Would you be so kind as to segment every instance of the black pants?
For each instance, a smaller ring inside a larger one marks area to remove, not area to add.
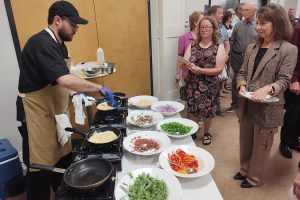
[[[62,180],[63,174],[52,172],[43,171],[31,172],[28,170],[27,174],[25,178],[26,182],[27,198],[29,200],[48,200],[50,197],[50,186],[55,193],[59,185]],[[17,120],[21,122],[22,126],[18,127],[19,130],[22,137],[23,160],[28,168],[30,163],[29,152],[28,133],[26,123],[25,115],[22,102],[22,100],[19,96],[16,103],[17,105]],[[57,167],[62,168],[66,168],[70,166],[72,159],[72,155],[71,153],[58,160],[60,161],[54,165]]]
[[[231,64],[233,71],[234,75],[232,81],[232,101],[231,106],[236,108],[238,107],[239,95],[236,86],[237,88],[236,79],[237,75],[239,70],[240,70],[241,66],[242,66],[244,57],[241,55],[235,54],[237,53],[232,52],[231,59]]]
[[[297,94],[290,92],[288,88],[284,93],[285,101],[286,101],[285,106],[286,111],[284,117],[284,124],[281,129],[281,144],[285,146],[288,146],[299,145],[300,131],[300,95],[295,95]]]
[[[63,174],[52,172],[43,171],[40,171],[36,172],[28,172],[26,176],[27,190],[27,199],[30,200],[49,200],[50,196],[50,186],[55,193],[59,185],[62,180],[63,176]],[[71,163],[72,158],[71,153],[60,159],[60,161],[54,166],[61,168],[67,168]]]

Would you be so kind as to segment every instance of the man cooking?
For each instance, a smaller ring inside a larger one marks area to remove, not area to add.
[[[71,164],[71,146],[70,139],[66,144],[62,145],[58,140],[56,125],[63,121],[55,120],[56,116],[66,113],[68,105],[68,99],[70,90],[78,92],[92,92],[97,91],[109,100],[113,100],[113,96],[110,90],[105,87],[85,80],[69,73],[69,70],[66,64],[66,60],[68,57],[68,52],[64,42],[71,41],[78,30],[78,24],[87,25],[88,21],[80,17],[76,8],[70,3],[66,1],[57,1],[50,6],[48,14],[48,27],[31,37],[27,42],[22,51],[20,65],[19,90],[20,94],[17,101],[18,119],[23,124],[19,129],[23,138],[23,147],[24,161],[28,168],[30,163],[35,163],[66,168]],[[42,171],[36,171],[28,170],[27,177],[27,199],[32,200],[46,200],[50,198],[50,185],[52,190],[56,191],[62,178],[61,174]]]

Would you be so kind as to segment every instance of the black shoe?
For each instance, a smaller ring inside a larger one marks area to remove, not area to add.
[[[225,116],[225,113],[219,110],[217,110],[216,113],[216,115],[221,116]]]
[[[281,143],[279,147],[280,152],[285,158],[290,159],[292,158],[292,149],[291,151],[290,147],[282,145]]]
[[[195,133],[191,135],[193,137],[191,138],[195,140],[197,138],[197,134]]]
[[[235,173],[234,179],[237,180],[245,180],[247,176],[243,176],[239,171],[236,175]]]
[[[237,107],[235,106],[230,106],[226,111],[227,113],[231,113],[236,111],[237,109]]]
[[[241,184],[241,188],[249,188],[256,187],[250,183],[246,180],[244,180]]]
[[[290,148],[294,150],[295,150],[300,153],[300,145],[292,145]]]

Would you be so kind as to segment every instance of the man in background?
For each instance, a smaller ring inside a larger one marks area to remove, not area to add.
[[[293,26],[294,26],[299,23],[299,19],[297,18],[295,18],[295,9],[294,8],[290,8],[288,11],[288,16],[292,25]]]
[[[236,88],[236,76],[242,65],[244,60],[244,56],[247,46],[252,43],[256,42],[257,36],[255,16],[256,10],[256,4],[250,3],[245,3],[242,8],[242,11],[244,19],[235,25],[232,35],[230,39],[231,51],[231,66],[233,70],[234,75],[232,81],[232,99],[231,106],[225,112],[234,112],[237,110],[239,97],[238,92]]]
[[[292,157],[292,149],[296,150],[296,151],[300,152],[300,107],[300,84],[299,86],[300,78],[300,54],[298,50],[297,62],[296,66],[294,70],[289,89],[286,90],[284,94],[285,102],[285,107],[286,111],[284,115],[284,121],[283,125],[281,129],[281,142],[279,148],[282,155],[286,158],[291,159]],[[299,48],[300,48],[300,24],[296,24],[294,28],[293,36],[291,38],[290,42]]]
[[[226,62],[227,62],[230,49],[229,37],[227,31],[227,30],[223,24],[222,25],[222,20],[224,15],[223,12],[223,8],[219,5],[214,5],[213,7],[212,5],[208,12],[208,15],[212,16],[216,21],[218,24],[219,34],[221,43],[224,45],[227,57],[226,58]],[[219,116],[223,116],[226,114],[220,110],[220,97],[221,87],[223,83],[220,83],[220,87],[218,91],[218,101],[219,101],[218,105],[218,109],[216,113]]]

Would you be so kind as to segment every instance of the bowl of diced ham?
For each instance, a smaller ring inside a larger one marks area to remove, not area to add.
[[[184,109],[184,105],[178,102],[174,101],[159,101],[155,103],[151,106],[152,111],[158,112],[164,115],[165,116],[171,116],[176,114],[180,112]]]

